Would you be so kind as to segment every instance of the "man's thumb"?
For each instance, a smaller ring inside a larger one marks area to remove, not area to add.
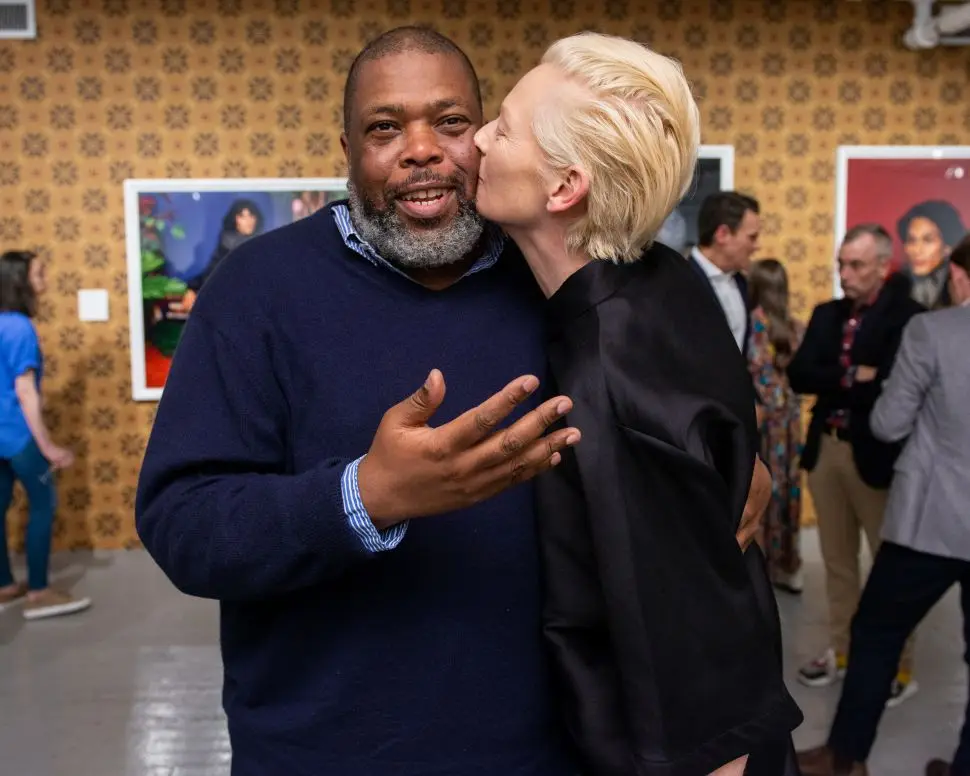
[[[445,384],[443,376],[438,369],[433,369],[428,376],[424,384],[403,403],[402,421],[404,425],[415,426],[425,425],[431,418],[443,402],[445,394]]]

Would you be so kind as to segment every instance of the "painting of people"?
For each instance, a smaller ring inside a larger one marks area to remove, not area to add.
[[[232,251],[253,237],[310,216],[329,202],[347,197],[345,179],[242,179],[238,180],[130,180],[125,182],[126,226],[130,324],[132,347],[132,390],[135,400],[158,400],[184,327],[207,280],[223,268]]]

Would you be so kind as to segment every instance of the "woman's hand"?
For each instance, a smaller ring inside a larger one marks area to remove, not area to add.
[[[744,552],[760,533],[764,516],[771,498],[772,490],[772,480],[770,472],[759,456],[756,460],[751,485],[736,537],[741,548]]]
[[[42,451],[43,455],[51,464],[55,470],[65,469],[74,464],[75,457],[72,451],[66,448],[60,447],[52,444],[50,447]]]
[[[716,770],[709,776],[743,776],[748,760],[747,755]]]

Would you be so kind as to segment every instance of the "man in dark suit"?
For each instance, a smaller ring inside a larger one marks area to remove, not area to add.
[[[863,224],[848,230],[837,257],[844,297],[817,306],[813,313],[802,344],[787,370],[791,386],[796,393],[817,396],[801,462],[809,474],[809,486],[818,511],[818,531],[825,568],[829,607],[831,644],[822,656],[799,670],[799,681],[809,686],[828,686],[842,677],[847,662],[850,624],[858,604],[861,586],[859,565],[860,531],[864,531],[873,555],[878,548],[888,489],[900,446],[878,441],[869,427],[870,414],[895,357],[906,322],[925,308],[910,299],[910,282],[904,274],[889,275],[893,248],[891,236],[879,225]],[[910,685],[909,656],[905,654],[892,699],[898,702],[916,689]]]
[[[711,286],[724,312],[736,343],[743,354],[747,355],[750,326],[747,281],[743,273],[749,269],[752,257],[759,247],[760,225],[759,204],[754,198],[734,192],[719,192],[707,197],[702,203],[698,217],[698,246],[691,251],[689,261]]]

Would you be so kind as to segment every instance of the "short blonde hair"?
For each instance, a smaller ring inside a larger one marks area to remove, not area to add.
[[[536,110],[532,132],[550,165],[557,173],[578,164],[590,178],[586,213],[567,233],[567,248],[583,251],[593,258],[628,262],[636,260],[686,193],[692,181],[700,145],[699,111],[680,64],[631,40],[596,33],[581,33],[557,41],[544,54],[542,62],[559,68],[587,92],[590,97]]]

